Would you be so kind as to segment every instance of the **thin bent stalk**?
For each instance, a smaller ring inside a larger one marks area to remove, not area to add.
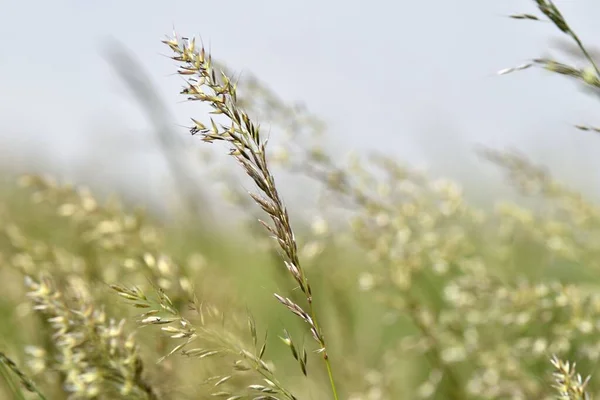
[[[211,118],[209,128],[200,121],[192,119],[194,126],[189,130],[193,134],[200,133],[205,142],[224,141],[231,145],[230,153],[244,169],[246,173],[255,183],[260,193],[249,193],[255,202],[270,216],[272,224],[260,221],[276,240],[284,254],[284,264],[305,296],[309,308],[308,312],[288,298],[275,294],[276,299],[308,324],[313,337],[320,347],[316,352],[321,353],[326,366],[334,399],[338,400],[338,395],[327,350],[326,343],[313,306],[313,296],[309,282],[299,260],[297,246],[287,210],[280,197],[266,159],[266,141],[260,136],[259,127],[254,124],[238,103],[235,83],[223,72],[218,76],[212,63],[210,54],[206,54],[204,47],[197,50],[194,39],[174,37],[163,42],[176,54],[172,58],[181,64],[177,73],[186,78],[186,86],[182,92],[190,100],[204,102],[212,108],[211,114],[224,116],[230,124],[218,124]],[[306,365],[306,358],[296,357],[304,371]],[[285,342],[295,354],[292,341],[289,336]]]

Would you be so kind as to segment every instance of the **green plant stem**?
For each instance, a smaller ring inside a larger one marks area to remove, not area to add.
[[[584,55],[586,57],[593,67],[599,78],[600,76],[600,70],[597,64],[593,58],[589,53],[579,38],[575,33],[571,31],[570,35],[574,40]]]
[[[25,400],[25,399],[21,391],[11,377],[7,367],[4,365],[0,365],[0,374],[4,379],[11,393],[21,399]]]
[[[11,359],[7,357],[4,353],[0,352],[0,366],[1,374],[6,381],[14,395],[18,395],[19,398],[25,400],[22,390],[18,386],[11,377],[11,372],[17,377],[19,378],[21,384],[30,392],[37,394],[41,400],[46,400],[45,396],[41,393],[35,385],[17,366]]]
[[[335,400],[338,400],[338,396],[335,384],[333,377],[331,365],[329,361],[328,356],[325,360],[327,370],[333,395]]]
[[[334,378],[333,377],[332,369],[327,350],[328,349],[324,346],[323,358],[325,362],[326,367],[328,374],[330,384],[334,398],[334,400],[339,400]],[[320,331],[321,329],[317,321],[316,314],[313,306],[312,299],[309,299],[309,306],[311,317],[317,330]]]

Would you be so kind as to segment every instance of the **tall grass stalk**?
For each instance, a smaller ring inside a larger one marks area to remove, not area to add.
[[[261,194],[249,193],[254,200],[271,219],[272,225],[260,219],[263,225],[279,244],[284,256],[284,264],[305,297],[308,307],[308,312],[288,298],[275,293],[277,300],[308,324],[312,336],[319,346],[317,352],[321,354],[326,367],[330,384],[334,399],[338,400],[338,395],[324,335],[318,321],[313,302],[313,293],[307,276],[300,263],[296,241],[287,210],[278,192],[266,155],[266,141],[261,136],[259,128],[239,105],[237,99],[237,84],[223,72],[217,72],[212,64],[211,55],[207,54],[203,46],[196,48],[196,40],[175,36],[163,42],[176,54],[172,58],[179,63],[178,73],[186,79],[187,86],[181,91],[191,101],[200,101],[212,107],[211,115],[224,116],[228,122],[221,124],[210,118],[210,126],[192,118],[194,124],[190,129],[192,135],[200,133],[204,142],[225,141],[231,146],[230,155],[234,157],[257,186]],[[286,343],[293,345],[290,338]]]

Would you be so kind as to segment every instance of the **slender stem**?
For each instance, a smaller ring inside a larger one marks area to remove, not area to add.
[[[600,78],[600,70],[597,64],[593,58],[589,53],[579,38],[574,32],[570,31],[570,35],[575,41],[582,52],[591,64],[599,78]]]
[[[25,399],[21,391],[13,380],[9,372],[7,367],[4,365],[0,365],[0,374],[4,379],[11,393],[19,398],[24,400]]]
[[[332,370],[328,357],[325,360],[329,378],[333,394],[335,400],[338,400],[338,396],[335,384],[333,377]]]
[[[323,346],[324,350],[323,352],[323,356],[328,374],[330,384],[334,398],[334,400],[339,400],[338,394],[333,376],[331,365],[325,344],[325,339],[323,338],[324,345]],[[320,332],[321,330],[317,321],[316,314],[314,309],[313,304],[311,299],[309,299],[309,305],[311,317],[313,320],[316,329]]]
[[[4,353],[0,352],[0,365],[1,375],[3,376],[14,395],[16,395],[20,398],[25,399],[24,395],[18,384],[14,382],[11,376],[11,371],[19,379],[21,384],[30,392],[37,394],[41,400],[46,400],[45,396],[41,393],[35,385],[17,366],[11,359],[7,357]]]

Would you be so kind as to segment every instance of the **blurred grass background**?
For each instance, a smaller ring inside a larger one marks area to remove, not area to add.
[[[275,172],[291,214],[305,264],[330,343],[334,370],[342,386],[343,399],[429,398],[550,398],[549,357],[553,352],[577,361],[583,370],[594,373],[600,354],[600,301],[597,296],[600,247],[597,172],[579,151],[583,146],[593,154],[598,138],[572,131],[574,153],[570,155],[548,134],[535,138],[523,157],[503,151],[482,157],[469,142],[448,134],[452,118],[445,121],[440,111],[424,116],[423,143],[435,161],[426,176],[389,153],[394,165],[368,172],[380,155],[367,158],[359,148],[346,164],[326,126],[307,110],[280,98],[257,78],[247,73],[241,86],[243,104],[256,119],[269,125]],[[77,171],[76,186],[91,186],[93,195],[44,180],[30,179],[26,188],[14,185],[22,169],[5,166],[0,199],[0,350],[19,362],[54,399],[68,398],[60,389],[60,377],[38,366],[29,346],[48,348],[52,330],[29,309],[23,275],[49,271],[60,288],[78,287],[114,318],[126,318],[128,330],[136,331],[149,380],[168,398],[204,398],[202,380],[220,367],[215,363],[171,357],[166,366],[154,368],[153,362],[172,347],[149,329],[136,328],[134,313],[108,288],[108,283],[148,286],[150,280],[170,292],[183,309],[189,283],[200,300],[213,304],[233,318],[250,309],[262,331],[269,330],[268,355],[285,381],[305,398],[323,398],[327,383],[316,359],[311,362],[310,385],[305,385],[298,367],[278,337],[285,326],[299,343],[312,340],[300,322],[273,299],[273,291],[294,297],[294,289],[276,251],[255,219],[261,215],[244,197],[248,181],[233,171],[233,163],[185,136],[132,52],[113,41],[105,56],[152,126],[140,145],[157,142],[167,175],[151,178],[141,173],[136,189],[106,183],[102,176],[104,167],[125,170],[127,166],[88,162],[89,171]],[[392,208],[389,212],[352,202],[358,198],[341,193],[332,174],[334,166],[356,180],[352,185]],[[160,188],[156,200],[136,190],[143,186]],[[158,267],[161,256],[179,267]],[[1,397],[11,398],[7,377]],[[322,168],[329,174],[316,176],[311,167]],[[469,356],[455,358],[463,349]],[[544,174],[546,165],[553,175]]]

